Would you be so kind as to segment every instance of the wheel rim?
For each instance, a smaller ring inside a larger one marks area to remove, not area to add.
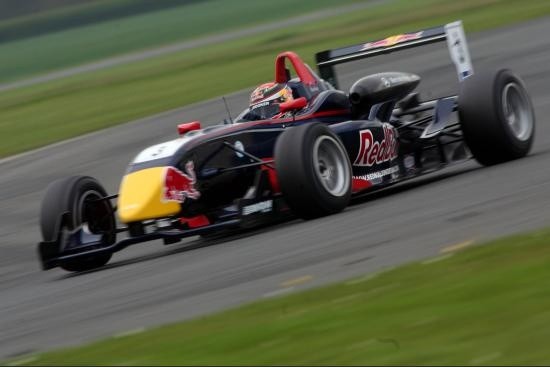
[[[313,161],[317,178],[327,192],[334,196],[344,196],[348,190],[350,179],[350,174],[349,167],[346,163],[346,154],[343,150],[340,145],[333,137],[324,135],[317,138],[314,145],[313,154]]]
[[[525,141],[529,139],[532,133],[533,127],[533,118],[529,104],[528,98],[522,88],[515,82],[510,82],[504,88],[502,94],[502,104],[504,116],[509,127],[514,136],[521,141]]]
[[[95,190],[87,190],[79,198],[75,212],[77,216],[75,225],[82,225],[83,230],[89,233],[98,234],[102,232],[108,232],[113,230],[110,218],[110,210],[107,203],[96,203],[92,204],[94,201],[102,199],[103,195]]]

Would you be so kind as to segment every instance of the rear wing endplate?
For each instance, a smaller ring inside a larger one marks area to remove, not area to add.
[[[449,51],[456,68],[459,80],[460,82],[473,74],[473,69],[464,32],[461,21],[456,21],[445,25],[427,29],[416,32],[396,35],[380,40],[336,49],[323,51],[316,54],[316,61],[321,78],[329,82],[336,88],[338,88],[338,83],[334,67],[336,65],[374,56],[381,55],[410,48],[433,43],[445,41],[446,39]]]

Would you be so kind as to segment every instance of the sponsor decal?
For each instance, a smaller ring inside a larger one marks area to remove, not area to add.
[[[371,182],[373,184],[377,184],[382,182],[382,178],[389,175],[393,175],[397,174],[399,170],[399,166],[392,166],[392,167],[379,171],[370,173],[363,175],[357,176],[353,176],[354,181],[355,180],[359,180]]]
[[[459,20],[456,22],[450,23],[445,26],[445,30],[447,38],[447,42],[450,55],[455,65],[458,75],[459,81],[461,82],[465,79],[473,74],[473,69],[462,24]]]
[[[375,140],[371,130],[369,129],[359,131],[360,141],[360,146],[358,154],[353,164],[356,166],[372,166],[375,164],[379,164],[396,158],[398,154],[397,147],[396,133],[392,126],[387,123],[383,123],[384,138],[380,142]]]
[[[409,75],[396,75],[398,76],[381,77],[382,84],[386,87],[391,87],[392,85],[404,83],[411,82],[414,78]]]
[[[406,157],[405,155],[404,162],[403,160],[405,168],[409,169],[413,169],[415,166],[415,159],[413,155],[407,155]]]
[[[165,172],[164,183],[164,187],[162,201],[176,201],[182,203],[188,198],[193,199],[198,199],[200,196],[200,192],[195,188],[196,180],[196,175],[194,169],[194,163],[190,161],[185,164],[185,173],[174,167],[167,167]]]
[[[241,141],[237,141],[234,143],[234,147],[239,150],[244,151],[244,146],[242,142]],[[236,151],[236,156],[240,158],[244,157],[244,154]]]
[[[251,111],[258,108],[268,106],[270,103],[270,101],[264,101],[266,102],[262,102],[254,105],[250,107],[250,109]]]
[[[271,212],[273,208],[273,200],[267,200],[248,205],[243,207],[242,211],[242,215],[245,216],[250,215],[256,213],[264,213]]]
[[[370,50],[370,49],[386,47],[392,46],[396,44],[404,42],[421,38],[423,33],[422,31],[414,33],[403,34],[391,36],[385,39],[373,42],[365,43],[362,47],[360,51]]]

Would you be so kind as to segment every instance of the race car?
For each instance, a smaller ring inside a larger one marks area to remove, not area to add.
[[[279,118],[259,118],[253,109],[247,108],[235,119],[203,128],[198,120],[178,125],[179,138],[143,149],[129,164],[117,194],[109,195],[98,181],[89,176],[76,176],[59,179],[48,186],[42,203],[40,221],[43,240],[37,247],[43,270],[60,267],[68,271],[83,271],[103,266],[109,261],[113,253],[133,244],[160,239],[167,245],[199,234],[205,237],[225,231],[252,227],[277,220],[296,217],[308,220],[341,212],[357,196],[473,158],[483,165],[491,165],[523,157],[530,151],[535,131],[535,118],[530,98],[521,79],[509,70],[499,69],[474,73],[461,21],[446,25],[357,45],[320,52],[316,56],[319,76],[293,52],[282,52],[275,59],[275,83],[290,86],[293,98],[276,106]],[[355,82],[348,91],[340,91],[334,65],[440,41],[446,41],[460,81],[460,94],[422,101],[415,90],[420,81],[419,75],[401,72],[388,72],[366,75]]]

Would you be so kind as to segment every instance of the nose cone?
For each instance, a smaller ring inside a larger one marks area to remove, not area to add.
[[[166,186],[166,173],[173,167],[154,167],[127,174],[123,179],[119,190],[118,207],[118,215],[120,220],[124,223],[133,222],[170,216],[177,214],[180,210],[180,202],[173,200],[165,200]]]

